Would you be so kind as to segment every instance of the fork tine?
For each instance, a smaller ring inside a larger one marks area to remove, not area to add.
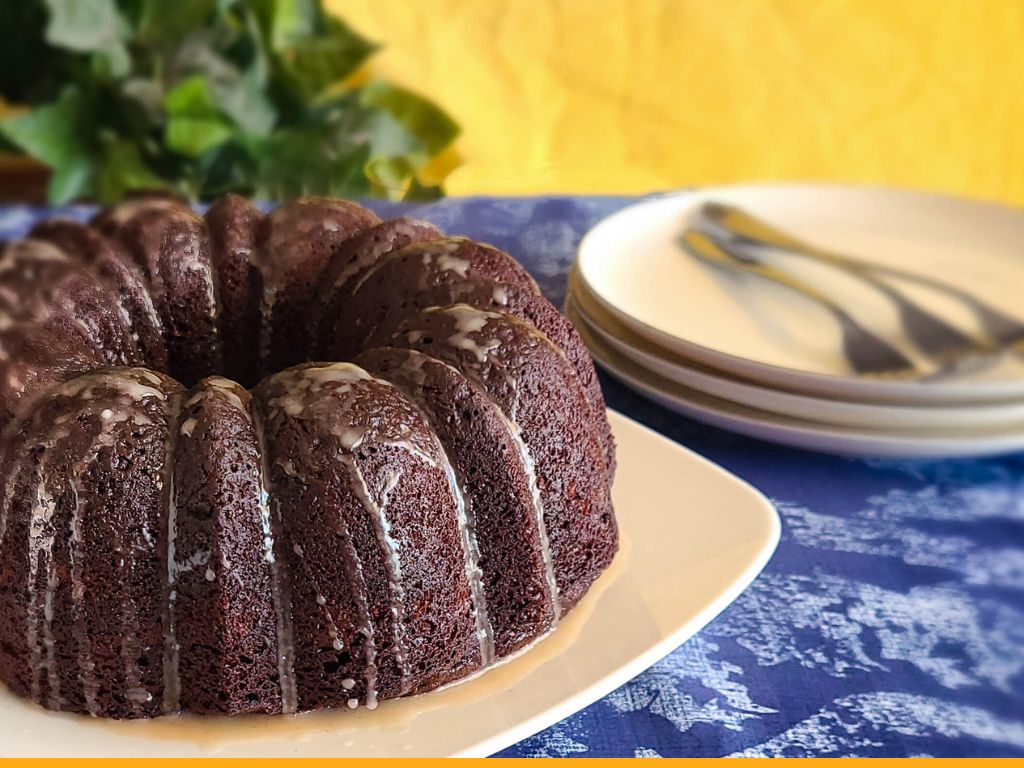
[[[687,229],[680,237],[680,244],[685,252],[707,264],[745,274],[754,275],[768,281],[778,283],[816,302],[828,310],[840,325],[843,337],[842,351],[851,368],[859,375],[888,375],[902,377],[925,374],[913,362],[893,346],[862,326],[847,312],[824,294],[779,270],[767,266],[752,257],[740,261],[729,251],[720,247],[716,241],[706,233],[695,229]]]

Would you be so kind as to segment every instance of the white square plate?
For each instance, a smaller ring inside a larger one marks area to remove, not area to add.
[[[500,750],[555,723],[609,693],[656,662],[698,631],[740,594],[766,564],[778,541],[780,526],[775,510],[760,493],[710,462],[617,413],[609,413],[620,452],[614,498],[623,544],[617,559],[554,634],[527,653],[458,686],[410,699],[384,702],[376,711],[314,713],[294,718],[254,717],[237,719],[165,718],[147,722],[111,722],[47,713],[0,690],[0,757],[35,756],[80,756],[143,757],[216,756],[232,757],[485,756]]]

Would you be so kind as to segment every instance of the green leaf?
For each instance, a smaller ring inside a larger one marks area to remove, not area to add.
[[[324,33],[295,39],[290,47],[281,52],[279,59],[281,71],[288,82],[306,99],[313,99],[354,72],[377,48],[375,44],[355,32],[341,21],[332,18],[326,21]]]
[[[127,48],[123,45],[114,44],[108,50],[93,52],[91,63],[93,72],[98,80],[115,80],[128,76],[131,71],[131,59]]]
[[[181,82],[167,92],[164,98],[164,107],[170,115],[213,115],[217,114],[217,108],[210,94],[205,76],[196,75]]]
[[[196,186],[198,195],[203,199],[211,199],[230,192],[246,195],[253,195],[257,166],[256,162],[241,142],[232,141],[206,153],[198,161],[196,167]]]
[[[91,158],[83,156],[68,162],[54,169],[48,184],[48,200],[51,204],[58,205],[64,204],[87,196],[92,190],[95,168]]]
[[[113,0],[44,0],[50,15],[45,34],[46,41],[54,46],[82,52],[101,51],[122,43],[126,30],[126,26]]]
[[[265,92],[256,69],[249,69],[233,81],[215,81],[210,83],[210,89],[221,110],[237,125],[256,135],[267,135],[277,122],[278,113],[272,101]]]
[[[70,87],[53,103],[39,107],[30,112],[10,117],[0,122],[0,132],[19,149],[51,167],[55,167],[89,153],[83,138],[88,132],[90,120],[88,100],[78,88]]]
[[[206,26],[218,7],[218,0],[135,0],[138,5],[138,34],[143,39],[157,41],[163,45],[176,42],[187,35]]]
[[[207,31],[193,34],[179,45],[168,63],[165,77],[172,82],[195,76],[204,76],[213,101],[217,104],[222,115],[231,119],[238,127],[260,135],[268,134],[278,120],[278,110],[268,91],[268,62],[253,15],[247,12],[228,28],[215,27]]]
[[[373,185],[374,195],[382,195],[392,200],[419,201],[427,201],[439,199],[442,195],[440,186],[426,186],[420,183],[415,174],[415,169],[410,161],[404,157],[373,157],[366,163],[366,174]]]
[[[88,99],[77,89],[68,87],[55,102],[0,122],[0,134],[19,150],[35,158],[53,170],[47,196],[51,203],[62,204],[86,194],[89,190],[94,168],[89,147],[84,137],[90,134],[92,119]]]
[[[165,137],[168,148],[183,155],[197,157],[212,148],[227,141],[233,134],[233,129],[215,104],[205,79],[200,76],[194,76],[182,82],[165,94],[164,103],[167,114]]]
[[[391,199],[401,199],[413,175],[414,171],[409,161],[402,157],[374,157],[367,162],[365,169],[367,177],[375,187],[375,191]]]
[[[296,40],[312,35],[316,30],[318,22],[322,17],[322,13],[316,0],[249,0],[248,4],[257,17],[271,48],[276,51],[284,50]]]
[[[45,41],[55,47],[77,52],[94,54],[91,64],[94,77],[101,80],[119,78],[129,74],[131,66],[131,59],[125,43],[128,27],[120,13],[114,0],[43,0],[49,12],[49,19],[45,32]]]
[[[148,168],[143,160],[136,144],[111,136],[103,136],[102,161],[95,183],[95,194],[100,203],[109,204],[121,199],[129,192],[136,190],[148,190],[165,188],[168,184]]]
[[[153,79],[140,77],[125,79],[121,85],[121,92],[125,97],[133,102],[147,115],[154,120],[162,116],[164,108],[163,101],[164,94],[161,84]]]
[[[166,132],[166,142],[169,149],[184,155],[192,157],[197,157],[212,148],[224,143],[232,137],[233,131],[231,127],[224,122],[220,121],[182,117],[170,120],[167,125]]]
[[[414,176],[402,200],[409,202],[428,202],[435,201],[442,198],[444,194],[442,187],[438,185],[427,186],[422,184]]]
[[[413,135],[399,122],[387,112],[361,110],[358,116],[358,130],[367,136],[372,147],[374,157],[394,158],[399,157],[405,158],[414,169],[419,169],[429,161],[431,154],[423,142]]]
[[[401,124],[408,133],[422,144],[428,156],[436,155],[453,141],[459,133],[459,127],[449,115],[432,102],[419,95],[393,84],[377,79],[360,90],[360,103],[364,108],[383,110]]]
[[[340,148],[332,146],[330,138],[324,136],[321,127],[277,130],[269,139],[250,145],[252,154],[259,162],[256,194],[269,198],[285,199],[310,194],[320,194],[344,197],[361,197],[370,194],[371,186],[364,169],[370,155],[370,147],[366,144]]]

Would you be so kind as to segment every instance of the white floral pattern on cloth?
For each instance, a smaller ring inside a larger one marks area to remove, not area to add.
[[[1024,756],[1024,454],[988,460],[940,461],[849,460],[778,447],[717,430],[670,413],[605,378],[609,404],[716,461],[763,490],[776,502],[783,520],[783,538],[775,558],[753,586],[698,635],[643,674],[591,707],[501,753],[505,756],[952,756]],[[490,242],[520,259],[555,303],[564,299],[565,277],[580,238],[596,221],[633,200],[622,198],[450,198],[426,205],[372,204],[382,215],[409,214],[433,221],[447,231]],[[19,236],[52,210],[19,206],[0,208],[0,240]],[[91,209],[79,207],[60,211],[84,219]]]

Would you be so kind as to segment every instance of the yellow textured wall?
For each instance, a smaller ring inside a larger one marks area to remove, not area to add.
[[[327,0],[329,5],[366,34],[388,46],[375,58],[375,68],[440,100],[465,126],[459,149],[465,163],[449,180],[451,194],[559,191],[635,192],[732,180],[821,178],[918,186],[1024,203],[1024,0]]]

